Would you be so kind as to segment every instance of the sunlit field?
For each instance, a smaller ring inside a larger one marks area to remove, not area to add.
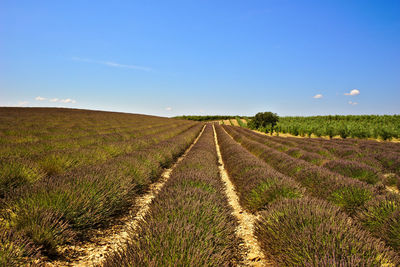
[[[400,144],[359,139],[332,139],[271,136],[248,129],[244,120],[236,126],[217,123],[208,123],[133,114],[69,109],[41,108],[1,108],[0,113],[0,192],[1,201],[0,226],[1,232],[0,263],[6,266],[33,263],[54,265],[92,263],[105,266],[169,266],[179,264],[189,266],[250,264],[256,262],[262,265],[382,265],[395,266],[399,264],[400,234],[400,197],[398,192],[400,169]],[[226,172],[231,188],[221,172]],[[239,232],[244,226],[250,234]],[[106,244],[113,249],[98,249]],[[250,242],[252,235],[256,241]]]

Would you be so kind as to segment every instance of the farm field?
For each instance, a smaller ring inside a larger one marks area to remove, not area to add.
[[[1,45],[0,54],[0,267],[40,266],[47,267],[198,267],[264,266],[291,267],[395,267],[400,266],[400,77],[400,1],[217,1],[92,1],[22,1],[2,0],[0,4]]]
[[[396,141],[400,136],[400,115],[352,115],[342,116],[336,115],[334,116],[321,116],[299,117],[282,117],[276,127],[275,131],[279,133],[287,133],[296,136],[308,136],[319,137],[323,136],[333,138],[331,137],[352,138],[367,138],[385,140],[395,139]]]
[[[400,142],[400,115],[332,115],[330,116],[315,116],[303,117],[299,116],[289,117],[281,117],[277,123],[271,130],[270,126],[266,128],[252,129],[278,136],[324,138],[329,139],[335,138],[340,139],[352,138],[355,139],[367,139],[383,141],[389,141]],[[247,127],[249,122],[253,117],[226,116],[180,116],[179,118],[197,121],[210,121],[219,119],[220,124]]]
[[[18,266],[32,264],[47,266],[337,266],[399,266],[400,260],[400,144],[360,139],[320,139],[280,137],[260,134],[246,128],[247,121],[238,117],[228,118],[224,124],[200,122],[135,114],[54,108],[0,108],[0,266]]]

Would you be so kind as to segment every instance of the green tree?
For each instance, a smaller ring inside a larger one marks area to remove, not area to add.
[[[262,128],[263,130],[264,128],[267,133],[267,129],[271,129],[271,134],[275,126],[279,120],[279,116],[275,113],[269,112],[258,112],[254,117],[249,123],[249,127],[253,129],[258,129]]]

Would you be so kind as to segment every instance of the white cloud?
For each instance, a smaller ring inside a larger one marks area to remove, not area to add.
[[[321,94],[315,94],[317,95],[313,96],[313,98],[318,99],[323,98],[323,95]]]
[[[76,100],[69,98],[64,99],[54,98],[47,98],[39,96],[34,99],[38,101],[42,101],[46,100],[53,103],[59,102],[57,103],[68,103],[75,104],[76,102]]]
[[[357,105],[359,103],[350,101],[349,100],[348,104],[353,105]]]
[[[168,111],[172,111],[172,107],[166,107],[165,110]]]
[[[66,99],[62,99],[58,101],[61,103],[76,103],[76,101],[72,99],[68,98]]]
[[[349,92],[351,93],[346,93],[343,95],[348,95],[353,96],[361,94],[359,93],[361,92],[357,89],[354,89]]]
[[[119,63],[108,61],[101,61],[83,58],[77,57],[73,57],[72,60],[76,61],[92,63],[100,64],[112,67],[123,68],[133,69],[138,70],[146,71],[150,71],[153,70],[149,67],[134,65],[121,64]]]
[[[24,106],[28,104],[30,102],[26,101],[19,101],[17,106]]]

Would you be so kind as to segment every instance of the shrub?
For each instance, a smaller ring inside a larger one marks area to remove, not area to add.
[[[247,202],[250,207],[254,210],[261,209],[259,208],[264,208],[274,202],[284,199],[290,199],[299,198],[303,196],[303,191],[296,188],[290,187],[281,182],[272,180],[270,181],[264,181],[257,185],[254,189],[250,191]]]
[[[25,238],[18,234],[13,231],[4,228],[0,225],[0,266],[22,266],[27,264],[31,260],[35,259],[39,255],[37,248],[34,248],[30,242]]]
[[[279,266],[317,266],[323,262],[340,262],[348,264],[356,262],[371,263],[375,266],[379,265],[392,266],[399,264],[399,260],[395,253],[386,247],[383,242],[370,236],[339,209],[324,201],[307,198],[289,199],[272,204],[268,209],[260,213],[260,220],[256,222],[255,233],[264,251],[274,259]]]
[[[263,128],[266,129],[268,128],[272,130],[273,128],[279,120],[279,118],[277,114],[270,112],[258,112],[250,122],[249,124],[248,124],[250,128],[255,129]]]
[[[25,206],[19,205],[15,213],[8,214],[9,218],[8,222],[10,227],[14,229],[19,233],[28,238],[37,246],[40,247],[42,252],[47,255],[52,256],[57,255],[57,246],[64,244],[74,238],[74,234],[67,222],[63,221],[62,215],[49,209],[36,206],[26,205]]]
[[[353,215],[361,207],[368,201],[372,198],[372,194],[368,190],[361,188],[350,186],[345,186],[337,190],[332,193],[329,199],[334,203],[345,210],[348,214]]]
[[[45,174],[36,166],[32,163],[27,161],[16,161],[12,160],[8,161],[2,160],[4,161],[0,161],[0,198],[3,198],[7,192],[13,189],[22,185],[34,182],[43,178]]]
[[[377,235],[381,235],[383,227],[387,224],[388,219],[399,207],[396,199],[379,198],[371,201],[371,203],[367,203],[365,209],[361,210],[357,215],[360,222],[369,230]]]
[[[337,160],[331,160],[324,164],[323,167],[327,168],[332,171],[339,173],[345,176],[351,177],[365,182],[369,184],[375,184],[379,181],[385,180],[380,176],[376,170],[364,164],[351,161]]]

